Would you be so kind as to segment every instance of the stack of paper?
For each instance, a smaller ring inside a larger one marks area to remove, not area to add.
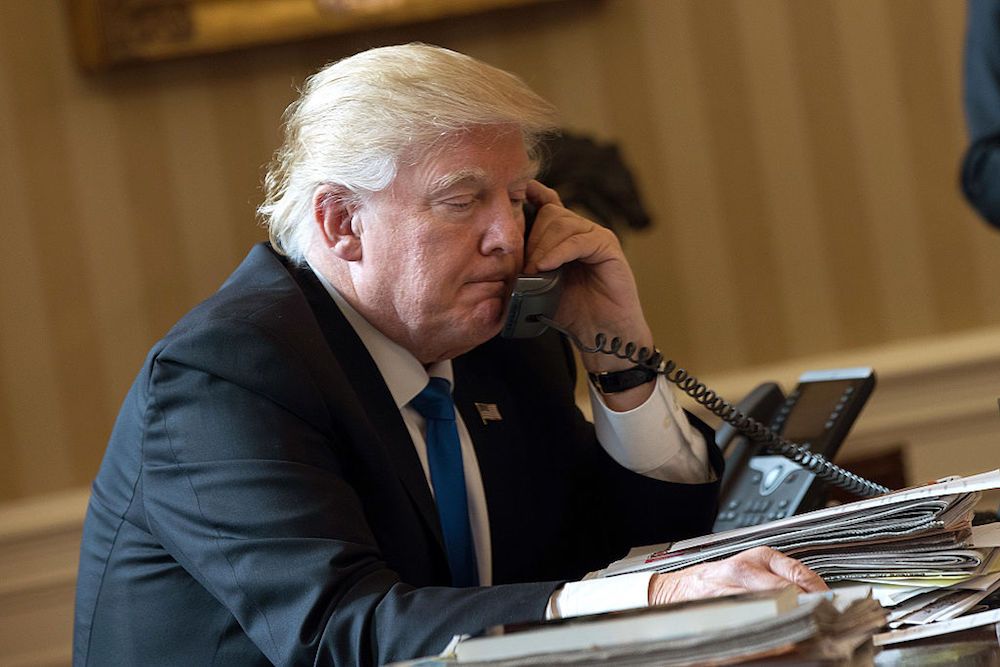
[[[754,622],[788,613],[798,607],[798,594],[793,586],[775,591],[765,591],[637,609],[546,621],[493,627],[480,636],[458,642],[453,651],[460,662],[498,661],[519,658],[529,655],[565,653],[598,649],[613,649],[640,643],[660,643],[691,635],[733,630]]]
[[[778,591],[767,591],[598,615],[494,628],[480,637],[457,637],[441,656],[402,663],[396,667],[441,667],[455,664],[506,667],[537,665],[720,665],[761,659],[785,661],[849,662],[860,653],[870,649],[872,634],[885,623],[885,611],[866,591],[853,590],[850,594],[817,594],[797,596],[793,587]]]
[[[611,576],[645,570],[668,572],[702,562],[724,558],[754,546],[767,545],[805,562],[833,586],[863,583],[872,585],[874,595],[890,612],[891,627],[946,621],[980,609],[975,605],[1000,587],[1000,524],[972,527],[973,510],[983,490],[1000,488],[1000,470],[910,489],[750,527],[719,533],[672,544],[637,549],[596,575]]]
[[[898,631],[881,634],[877,639],[877,644],[887,644],[956,631],[997,621],[997,611],[980,618],[981,623],[968,624],[972,615],[983,610],[978,604],[1000,588],[1000,564],[997,555],[1000,551],[1000,523],[972,527],[970,545],[976,552],[993,554],[989,564],[978,569],[979,574],[959,576],[930,576],[882,580],[872,585],[873,593],[889,611],[889,627]]]

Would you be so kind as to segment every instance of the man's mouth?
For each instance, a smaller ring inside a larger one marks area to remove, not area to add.
[[[496,291],[498,295],[505,294],[509,289],[510,281],[503,279],[489,279],[485,280],[478,280],[468,283],[473,286],[478,286],[487,291]]]
[[[471,284],[498,285],[508,286],[513,284],[513,275],[506,273],[502,274],[491,274],[474,278],[468,281]]]

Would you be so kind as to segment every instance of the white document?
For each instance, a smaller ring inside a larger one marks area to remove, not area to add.
[[[973,591],[944,589],[945,595],[908,615],[898,619],[895,624],[890,623],[891,628],[897,625],[923,625],[952,619],[960,616],[974,607],[992,591]]]
[[[1000,622],[1000,608],[960,617],[952,620],[911,627],[875,635],[873,639],[875,646],[883,646],[952,633],[973,628]]]

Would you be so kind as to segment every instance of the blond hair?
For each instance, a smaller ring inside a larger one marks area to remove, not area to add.
[[[312,237],[312,196],[321,184],[336,184],[357,201],[388,187],[395,177],[402,158],[418,160],[442,139],[476,126],[508,125],[520,128],[529,156],[535,158],[540,139],[555,130],[556,114],[553,106],[529,89],[518,77],[452,50],[417,43],[371,49],[328,65],[307,79],[299,98],[284,113],[284,141],[269,166],[264,182],[265,200],[258,210],[275,249],[301,264]]]

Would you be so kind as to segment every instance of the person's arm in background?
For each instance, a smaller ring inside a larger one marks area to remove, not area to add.
[[[970,143],[962,162],[960,182],[963,193],[968,201],[982,217],[992,225],[1000,227],[1000,4],[995,0],[969,0],[968,5],[967,28],[964,53],[964,103]]]

